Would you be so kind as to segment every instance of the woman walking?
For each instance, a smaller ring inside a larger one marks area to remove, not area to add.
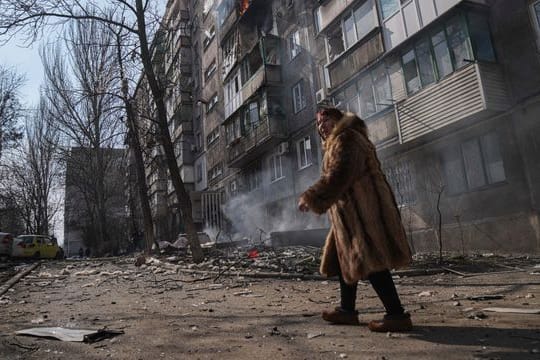
[[[382,170],[374,146],[368,138],[366,125],[359,117],[351,113],[344,113],[334,107],[324,107],[317,112],[317,128],[321,137],[325,151],[320,179],[299,197],[298,210],[305,212],[310,210],[318,214],[328,211],[331,224],[322,255],[320,271],[327,276],[339,276],[341,295],[341,305],[334,310],[324,311],[322,315],[324,320],[337,324],[359,325],[358,314],[355,307],[357,284],[358,280],[369,280],[384,306],[387,313],[382,320],[368,322],[370,331],[383,332],[409,331],[413,326],[409,314],[404,312],[390,272],[391,269],[407,266],[411,260],[411,254],[394,196]]]

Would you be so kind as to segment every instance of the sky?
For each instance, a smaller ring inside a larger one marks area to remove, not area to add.
[[[39,54],[39,42],[29,47],[25,47],[24,42],[19,39],[13,39],[6,45],[0,46],[0,64],[15,69],[19,74],[24,74],[26,78],[26,82],[21,91],[23,101],[27,107],[33,107],[39,102],[39,88],[43,78],[43,68]]]

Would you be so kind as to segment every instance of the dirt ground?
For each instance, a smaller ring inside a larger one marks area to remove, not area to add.
[[[540,258],[493,258],[480,263],[470,262],[460,267],[455,264],[444,272],[438,266],[420,261],[415,264],[415,270],[430,270],[432,275],[418,275],[418,271],[397,273],[396,283],[406,309],[411,313],[415,328],[409,333],[371,333],[366,326],[367,321],[382,317],[382,308],[372,288],[366,283],[360,283],[357,303],[360,313],[361,326],[330,326],[319,317],[323,309],[336,307],[339,297],[339,285],[337,281],[267,278],[255,278],[200,271],[192,275],[169,263],[156,262],[136,268],[133,257],[105,259],[44,262],[0,297],[0,359],[251,359],[520,359],[540,359],[540,314],[499,313],[482,310],[491,307],[540,309]],[[15,331],[35,327],[55,327],[122,330],[125,334],[93,343],[65,342],[49,339],[15,335]],[[15,269],[6,267],[1,271],[0,281],[5,281],[24,266]]]

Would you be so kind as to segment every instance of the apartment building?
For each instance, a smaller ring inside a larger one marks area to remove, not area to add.
[[[537,128],[530,119],[538,117],[538,91],[540,83],[539,71],[538,34],[539,1],[365,0],[361,1],[321,1],[315,15],[319,36],[324,37],[326,54],[326,94],[338,107],[358,113],[367,123],[372,139],[376,143],[389,180],[394,189],[412,245],[417,250],[438,250],[440,237],[444,249],[467,251],[477,249],[504,251],[536,251],[540,250],[538,219],[538,162]]]
[[[172,130],[178,131],[182,164],[194,205],[194,216],[200,226],[251,236],[265,232],[328,226],[325,220],[296,212],[297,196],[318,177],[322,154],[314,123],[317,103],[325,102],[360,115],[366,122],[396,196],[414,250],[437,250],[441,242],[445,250],[539,251],[540,227],[538,216],[540,181],[538,130],[540,76],[540,27],[540,1],[442,0],[273,0],[169,1],[168,12],[180,2],[189,29],[182,38],[191,49],[191,77],[188,83],[167,75],[175,84],[188,84],[183,109],[192,107]],[[178,72],[183,63],[170,64],[169,71]],[[169,52],[181,45],[175,41],[169,43]]]

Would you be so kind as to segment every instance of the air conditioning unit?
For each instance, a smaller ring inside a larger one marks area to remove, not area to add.
[[[289,149],[289,145],[288,142],[283,142],[279,144],[277,148],[277,153],[278,155],[282,155],[288,153]]]
[[[325,94],[324,88],[320,88],[316,93],[316,100],[317,104],[318,104],[324,101],[326,97]]]

